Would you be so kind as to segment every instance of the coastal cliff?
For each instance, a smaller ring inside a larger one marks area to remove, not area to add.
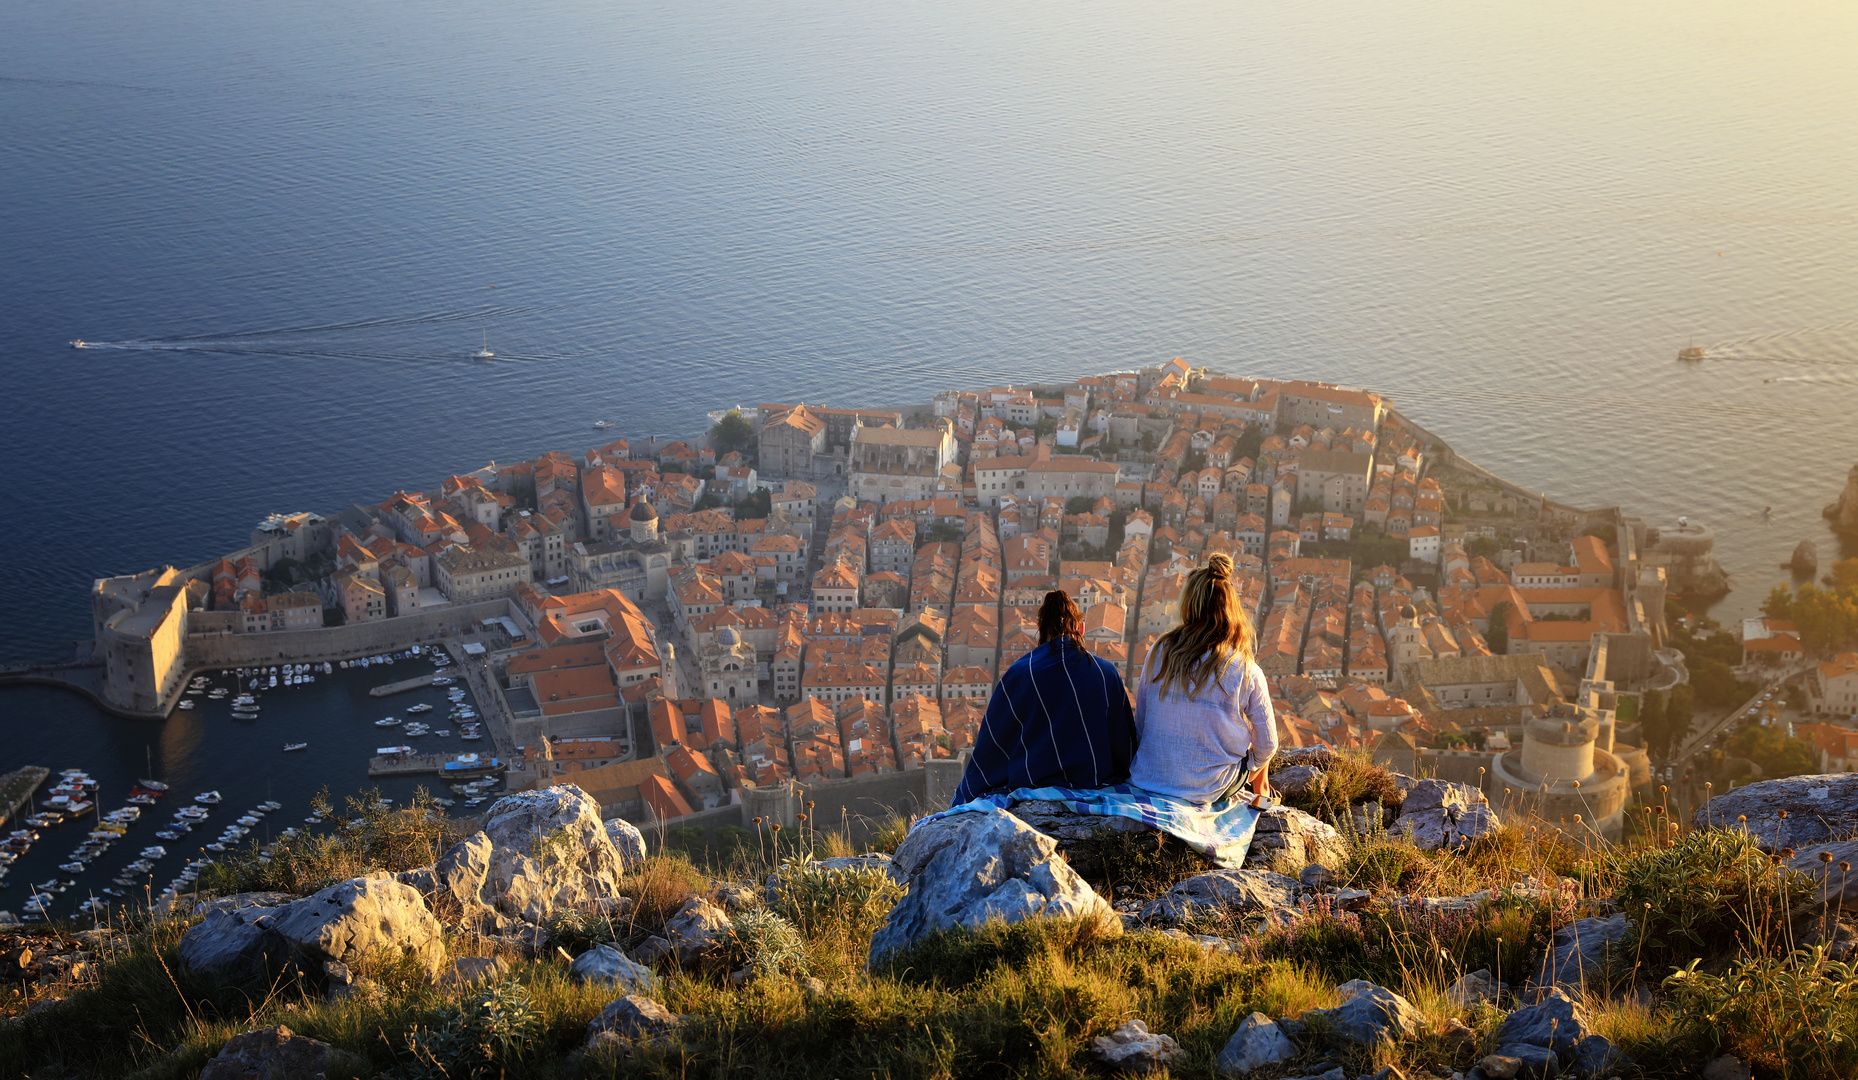
[[[1837,531],[1850,535],[1858,536],[1858,465],[1854,465],[1849,474],[1845,488],[1837,502],[1827,506],[1823,512],[1824,516],[1831,520],[1833,528]]]

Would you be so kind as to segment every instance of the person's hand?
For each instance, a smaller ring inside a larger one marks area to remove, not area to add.
[[[1259,801],[1268,800],[1272,795],[1272,790],[1270,786],[1268,768],[1262,767],[1254,772],[1252,779],[1252,786],[1255,798]]]

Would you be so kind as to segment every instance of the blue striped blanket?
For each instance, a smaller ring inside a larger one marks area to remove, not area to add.
[[[957,813],[995,809],[1010,811],[1014,802],[1050,800],[1080,814],[1122,817],[1140,821],[1181,840],[1211,859],[1222,869],[1240,869],[1263,809],[1246,798],[1227,798],[1205,806],[1124,784],[1097,789],[1078,789],[1063,787],[1026,788],[984,795],[923,818],[918,824]]]

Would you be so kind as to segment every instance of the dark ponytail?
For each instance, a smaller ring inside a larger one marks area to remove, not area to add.
[[[1083,645],[1082,636],[1082,615],[1077,605],[1064,590],[1054,590],[1047,593],[1040,608],[1038,619],[1039,639],[1041,646],[1056,639],[1069,638],[1072,644],[1081,649]]]

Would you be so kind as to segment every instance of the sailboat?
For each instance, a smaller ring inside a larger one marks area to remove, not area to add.
[[[481,361],[490,360],[495,358],[495,353],[488,349],[487,340],[487,330],[484,331],[483,345],[479,350],[471,354],[472,359]]]

